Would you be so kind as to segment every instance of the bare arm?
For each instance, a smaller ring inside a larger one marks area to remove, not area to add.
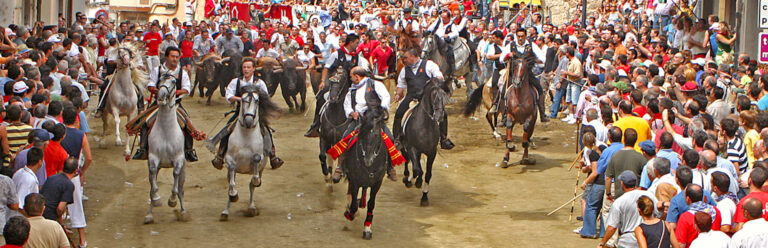
[[[90,146],[87,138],[84,134],[82,144],[82,151],[84,158],[84,164],[82,168],[80,170],[80,179],[82,185],[85,181],[85,171],[88,169],[92,162],[92,156]]]
[[[6,127],[2,125],[0,125],[0,142],[2,143],[2,147],[1,147],[3,156],[4,155],[10,155],[9,147],[8,143]]]
[[[681,244],[679,242],[676,237],[675,230],[675,223],[671,223],[664,221],[665,225],[667,226],[667,230],[669,230],[670,235],[670,239],[671,247],[674,248],[681,248]]]
[[[57,214],[59,217],[58,216],[58,221],[59,223],[63,223],[61,217],[65,212],[67,209],[67,203],[65,202],[59,202],[56,209]]]
[[[647,241],[645,237],[641,227],[639,226],[637,226],[634,230],[634,234],[636,238],[639,248],[647,248]]]

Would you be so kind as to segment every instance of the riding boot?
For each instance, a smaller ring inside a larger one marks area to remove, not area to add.
[[[103,110],[105,106],[106,100],[104,97],[106,93],[106,89],[109,82],[105,82],[101,85],[99,85],[100,90],[99,95],[99,99],[97,108],[95,114],[95,118],[101,118],[102,114],[103,114]]]
[[[270,165],[272,169],[276,169],[281,167],[284,163],[284,161],[276,155],[276,151],[272,134],[273,130],[267,126],[262,126],[262,131],[264,138],[264,146],[270,148],[264,152],[271,158],[270,161]]]
[[[449,150],[455,147],[455,145],[447,136],[448,128],[447,117],[448,116],[444,115],[442,120],[439,122],[440,134],[440,143],[441,149]]]
[[[284,163],[284,161],[279,157],[276,154],[274,144],[271,149],[273,151],[271,155],[270,165],[272,169],[277,169],[281,167]]]
[[[184,140],[185,156],[186,160],[190,162],[194,162],[198,161],[198,157],[197,157],[195,149],[193,148],[193,144],[194,140],[188,129],[184,129]]]
[[[548,122],[549,120],[545,112],[545,106],[544,108],[545,102],[545,98],[543,94],[543,90],[539,80],[535,77],[532,82],[533,87],[537,90],[538,96],[537,100],[538,108],[542,122]]]
[[[134,155],[132,159],[137,160],[147,160],[148,154],[147,155],[148,139],[147,137],[148,133],[148,128],[145,123],[140,129],[139,139],[140,139],[139,143],[139,147]]]
[[[391,180],[392,181],[397,181],[397,173],[391,161],[390,160],[387,164],[387,178]]]
[[[143,111],[145,106],[143,94],[144,93],[140,92],[142,91],[137,89],[136,91],[137,95],[137,108],[139,112]]]
[[[229,134],[228,132],[225,132],[222,136],[218,149],[216,152],[216,156],[214,158],[211,162],[214,167],[215,168],[219,170],[223,169],[223,163],[224,163],[223,159],[227,151]]]

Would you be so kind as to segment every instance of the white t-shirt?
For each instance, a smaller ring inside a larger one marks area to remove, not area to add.
[[[314,53],[310,51],[305,53],[304,50],[299,50],[297,53],[297,57],[300,63],[304,66],[309,66],[311,62],[311,61],[315,56],[315,54]]]
[[[27,195],[33,193],[39,193],[39,183],[36,174],[30,168],[25,166],[14,173],[12,179],[15,183],[16,187],[17,196],[19,204],[19,208],[24,209],[24,200]]]
[[[719,209],[721,216],[721,225],[732,225],[733,216],[735,215],[736,209],[736,204],[733,200],[726,198],[718,202],[717,203],[717,208]]]
[[[730,238],[727,234],[717,230],[712,230],[708,232],[701,232],[696,239],[691,242],[690,248],[729,248]]]

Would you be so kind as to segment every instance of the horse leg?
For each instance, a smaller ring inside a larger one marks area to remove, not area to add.
[[[99,142],[100,147],[104,147],[106,142],[108,126],[109,122],[109,118],[108,117],[112,112],[110,107],[109,111],[104,110],[102,116],[102,131],[101,138]]]
[[[422,192],[423,194],[421,200],[421,206],[429,206],[428,194],[429,190],[429,184],[431,180],[432,173],[432,169],[435,158],[435,154],[428,154],[427,157],[426,167],[425,182],[422,188]]]
[[[235,188],[235,165],[233,159],[226,159],[227,167],[227,176],[229,183],[228,197],[227,204],[225,210],[221,214],[220,221],[227,221],[228,219],[230,206],[232,202],[237,202],[239,198],[237,191]]]
[[[368,187],[362,187],[360,200],[359,205],[360,208],[366,208],[366,196]]]
[[[156,156],[150,155],[148,161],[148,173],[150,185],[150,203],[148,212],[145,217],[144,224],[149,224],[154,223],[153,212],[153,207],[158,207],[162,205],[160,201],[160,196],[157,194],[158,190],[157,180],[157,176],[159,169],[159,160]]]
[[[129,144],[129,142],[124,142],[124,154],[126,157],[127,159],[131,154],[131,148]],[[136,109],[130,113],[127,117],[127,121],[129,121],[135,118],[138,114],[138,109]],[[130,136],[127,138],[130,139]],[[118,119],[119,121],[119,118]],[[118,129],[119,131],[119,128]]]
[[[530,165],[534,165],[537,161],[533,158],[529,157],[528,152],[530,145],[532,142],[531,140],[533,132],[534,131],[535,121],[529,119],[524,126],[524,130],[522,142],[523,149],[524,147],[523,157],[521,161],[521,164]]]
[[[113,118],[115,125],[115,132],[116,138],[115,145],[118,146],[123,146],[123,141],[121,140],[120,129],[120,112],[113,109]]]
[[[417,151],[414,147],[409,153],[413,164],[413,177],[416,178],[414,185],[415,187],[420,188],[422,187],[423,180],[422,175],[423,177],[423,172],[421,162],[421,152]]]
[[[177,187],[173,187],[177,192],[178,201],[179,203],[180,209],[177,216],[179,221],[188,221],[189,217],[185,207],[183,199],[184,197],[184,190],[183,188],[185,180],[185,159],[182,155],[181,157],[177,159],[174,168],[174,180],[177,181]]]
[[[507,149],[506,150],[504,158],[502,162],[502,168],[506,168],[510,165],[509,164],[508,165],[510,153],[515,151],[516,149],[516,145],[512,144],[512,132],[514,127],[514,123],[511,123],[506,129],[506,138],[505,145]],[[507,117],[510,118],[512,117]]]
[[[173,160],[171,162],[173,166],[173,175],[174,179],[170,197],[169,198],[167,203],[169,207],[176,207],[177,203],[177,197],[179,193],[179,175],[181,172],[181,165],[178,164],[178,160]]]
[[[250,195],[249,202],[249,207],[247,211],[246,212],[246,216],[249,217],[253,217],[259,215],[259,212],[255,205],[254,200],[253,194],[255,190],[255,188],[261,185],[261,174],[258,169],[258,163],[253,163],[254,165],[253,166],[255,171],[250,183],[249,184]]]
[[[353,221],[355,217],[356,213],[358,209],[357,196],[358,191],[360,187],[350,182],[348,185],[348,190],[347,194],[348,202],[347,210],[345,211],[344,215],[349,221]]]
[[[372,232],[371,228],[373,216],[373,212],[375,205],[375,201],[378,190],[379,191],[382,181],[383,180],[379,180],[377,184],[376,184],[370,188],[370,196],[368,201],[367,214],[364,224],[365,230],[364,228],[363,239],[370,240],[372,237]]]
[[[403,182],[407,188],[409,188],[413,186],[411,174],[409,170],[408,169],[408,165],[411,159],[407,158],[407,153],[404,151],[401,153],[406,154],[406,160],[404,164],[403,178]]]
[[[491,113],[486,113],[486,118],[492,130],[492,136],[493,134],[494,138],[499,139],[501,138],[501,134],[498,132],[496,127],[494,124],[496,120],[496,115]]]

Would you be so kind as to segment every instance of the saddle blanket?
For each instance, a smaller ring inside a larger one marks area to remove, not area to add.
[[[337,158],[356,143],[357,139],[357,134],[359,133],[359,129],[355,129],[355,130],[341,140],[329,149],[327,152],[334,160]],[[394,166],[400,165],[406,161],[400,152],[396,147],[388,135],[383,131],[381,131],[382,139],[387,148],[390,158]]]

